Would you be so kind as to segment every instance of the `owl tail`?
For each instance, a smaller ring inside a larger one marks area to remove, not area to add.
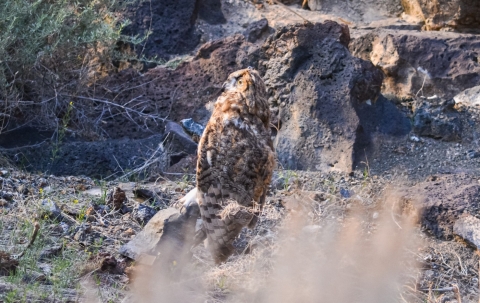
[[[207,193],[203,193],[199,188],[197,197],[199,203],[201,216],[203,223],[203,229],[204,235],[197,233],[199,240],[206,235],[208,242],[208,248],[217,264],[225,261],[234,251],[233,242],[244,226],[248,226],[254,217],[254,213],[250,209],[239,204],[235,200],[228,198],[231,196],[221,189],[217,188],[211,185]]]

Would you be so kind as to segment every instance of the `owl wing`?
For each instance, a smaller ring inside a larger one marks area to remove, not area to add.
[[[262,140],[254,133],[239,127],[233,123],[224,125],[221,130],[217,130],[218,123],[210,123],[207,127],[200,142],[197,169],[197,194],[204,230],[208,238],[209,247],[217,262],[224,261],[233,251],[232,243],[243,227],[251,224],[258,215],[260,205],[264,200],[273,167],[273,153],[267,143]]]

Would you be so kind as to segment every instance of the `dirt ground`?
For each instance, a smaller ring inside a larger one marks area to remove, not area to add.
[[[216,266],[203,245],[196,248],[190,265],[183,270],[176,281],[166,281],[165,273],[144,269],[118,254],[119,248],[141,230],[142,226],[131,210],[141,203],[160,209],[170,206],[193,187],[191,176],[187,175],[175,181],[160,179],[153,183],[139,180],[131,182],[104,182],[78,177],[61,177],[34,175],[7,168],[1,171],[3,182],[0,233],[0,249],[16,256],[27,245],[36,221],[41,226],[36,240],[21,259],[15,273],[0,278],[1,300],[8,302],[183,302],[291,302],[295,298],[301,302],[427,302],[459,302],[459,298],[453,287],[457,285],[462,302],[477,302],[479,297],[478,280],[478,264],[480,259],[473,248],[458,240],[435,238],[418,217],[411,222],[405,201],[425,194],[417,189],[427,183],[421,174],[409,174],[407,169],[385,169],[382,174],[376,164],[360,169],[351,174],[292,171],[276,171],[267,205],[255,230],[244,230],[236,243],[237,251],[224,265]],[[107,192],[117,186],[124,189],[128,199],[123,210],[115,210],[108,202]],[[422,148],[415,154],[401,154],[402,158],[391,161],[384,153],[385,166],[395,166],[393,161],[408,163],[410,157],[421,158]],[[148,189],[158,194],[153,201],[134,196],[133,191],[139,188]],[[475,167],[470,166],[468,175],[457,180],[478,185]],[[47,206],[44,201],[53,201],[60,209],[61,218]],[[428,145],[436,150],[448,143],[432,140]],[[461,149],[456,143],[449,143],[452,150]],[[130,274],[137,267],[136,275]],[[453,182],[457,179],[451,172]],[[415,167],[420,161],[411,164]]]

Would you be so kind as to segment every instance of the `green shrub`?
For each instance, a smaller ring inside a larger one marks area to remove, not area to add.
[[[134,0],[118,2],[117,0],[2,0],[0,7],[0,117],[0,133],[10,116],[20,116],[27,120],[39,119],[51,122],[53,127],[62,122],[62,114],[66,113],[71,99],[65,96],[75,95],[95,78],[109,70],[115,46],[122,38],[121,31],[126,24],[121,13],[126,4],[134,2]]]

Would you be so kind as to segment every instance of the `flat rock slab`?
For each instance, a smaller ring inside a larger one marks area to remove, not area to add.
[[[480,249],[480,219],[477,218],[470,215],[466,215],[468,216],[463,217],[456,221],[453,227],[453,232],[460,237],[470,244],[474,246],[478,249]]]
[[[147,223],[142,231],[134,237],[131,241],[124,245],[120,248],[119,253],[130,258],[134,260],[138,260],[141,255],[147,254],[155,248],[160,240],[163,233],[164,224],[165,220],[171,217],[171,216],[179,213],[178,209],[172,208],[168,208],[158,211],[153,218]]]

